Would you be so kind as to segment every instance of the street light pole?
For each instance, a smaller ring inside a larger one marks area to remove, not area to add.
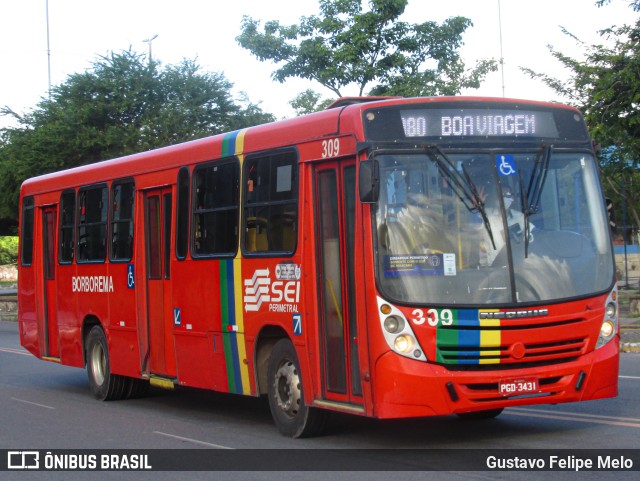
[[[46,24],[47,46],[47,53],[48,75],[48,92],[49,100],[51,100],[51,56],[50,43],[49,20],[49,4],[48,0],[45,0],[46,16]]]
[[[144,43],[148,43],[148,47],[149,55],[148,53],[149,59],[149,64],[153,63],[152,62],[152,43],[158,36],[158,34],[157,34],[152,37],[148,39],[143,40]]]

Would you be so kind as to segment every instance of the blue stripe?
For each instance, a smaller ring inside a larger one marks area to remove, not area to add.
[[[457,362],[460,364],[478,364],[480,350],[470,351],[465,348],[479,348],[480,344],[480,324],[477,310],[466,310],[462,309],[458,311],[458,326],[475,327],[478,329],[460,329],[458,335],[458,341],[459,355],[470,356],[470,359],[461,359]]]
[[[222,149],[221,153],[222,157],[230,156],[235,154],[236,142],[237,134],[238,136],[239,130],[226,134],[223,138],[222,145]]]

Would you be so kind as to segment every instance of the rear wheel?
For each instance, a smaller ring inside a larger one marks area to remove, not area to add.
[[[90,388],[92,392],[97,399],[105,401],[122,399],[128,394],[129,386],[128,377],[111,374],[107,342],[103,331],[100,326],[94,326],[89,333],[86,346],[86,356],[87,370]]]
[[[302,381],[297,357],[294,347],[288,339],[282,339],[275,344],[270,357],[268,369],[268,396],[271,413],[277,427],[283,434],[294,438],[315,436],[321,434],[325,426],[328,413],[323,410],[309,407],[304,402]]]

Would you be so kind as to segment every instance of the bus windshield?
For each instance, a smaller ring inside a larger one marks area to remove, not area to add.
[[[610,288],[614,278],[614,267],[603,202],[593,156],[586,151],[544,148],[528,151],[490,150],[443,152],[437,146],[419,151],[387,152],[376,155],[380,174],[380,196],[374,211],[378,286],[384,295],[396,301],[411,304],[446,305],[477,305],[537,303],[590,295]]]

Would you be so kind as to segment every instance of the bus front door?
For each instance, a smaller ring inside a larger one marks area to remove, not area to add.
[[[57,312],[56,259],[57,206],[50,206],[42,209],[42,245],[43,249],[44,307],[44,312],[43,323],[39,327],[40,332],[43,333],[43,344],[42,357],[57,359],[60,357]]]
[[[145,214],[145,237],[147,298],[146,302],[147,312],[148,352],[146,356],[148,360],[144,369],[147,373],[170,377],[176,377],[176,363],[173,333],[173,322],[171,306],[170,261],[172,198],[172,193],[169,188],[146,191],[144,206]]]
[[[319,285],[318,298],[320,302],[320,330],[323,384],[325,399],[332,401],[354,404],[362,404],[362,390],[358,357],[358,342],[356,325],[354,252],[355,204],[356,187],[354,162],[320,164],[315,171],[315,186],[316,198],[315,202],[317,235],[319,250],[317,262]]]

